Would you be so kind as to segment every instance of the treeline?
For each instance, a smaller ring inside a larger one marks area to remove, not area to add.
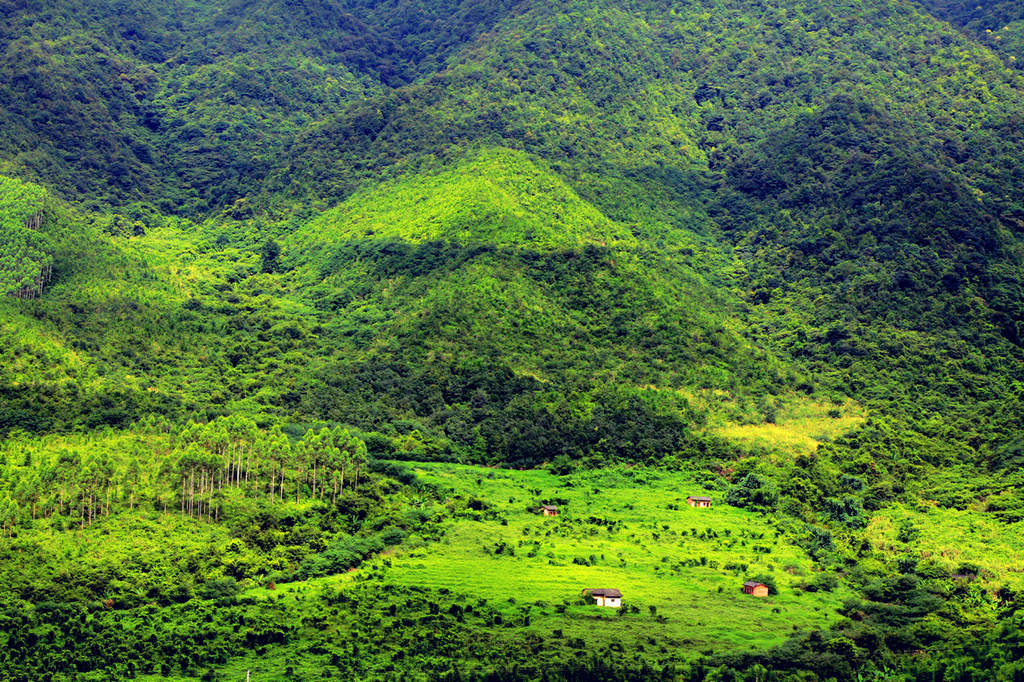
[[[26,438],[15,438],[7,444],[5,461],[0,469],[0,529],[8,537],[37,519],[50,519],[57,528],[84,527],[119,510],[130,510],[143,506],[156,511],[212,521],[221,521],[226,500],[248,497],[272,502],[321,500],[336,504],[348,491],[356,495],[367,474],[368,459],[366,443],[343,428],[311,430],[293,445],[278,427],[262,430],[247,416],[220,417],[208,423],[190,423],[179,431],[161,419],[148,419],[144,426],[118,442],[124,449],[102,447],[62,448],[55,452]]]
[[[219,519],[220,509],[217,503],[226,488],[266,496],[273,500],[283,501],[287,492],[297,503],[301,498],[328,499],[334,504],[346,489],[346,473],[349,489],[358,492],[360,472],[365,470],[368,460],[366,443],[340,427],[309,432],[293,446],[278,426],[263,432],[248,417],[221,417],[205,425],[190,424],[174,440],[177,465],[181,480],[180,505],[181,513],[200,518]]]

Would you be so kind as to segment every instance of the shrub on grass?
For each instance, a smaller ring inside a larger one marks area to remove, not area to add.
[[[750,473],[738,484],[730,488],[726,496],[726,503],[732,506],[751,509],[757,511],[773,511],[777,505],[779,496],[777,491],[769,482],[753,473]]]
[[[196,596],[202,599],[224,599],[237,595],[241,588],[237,581],[229,577],[209,581],[196,587]]]
[[[833,573],[822,572],[816,575],[810,583],[808,591],[822,591],[831,592],[838,586],[839,582],[838,577]]]
[[[920,535],[920,529],[915,526],[911,521],[907,520],[901,521],[898,529],[896,538],[898,542],[905,543],[910,543],[917,539]]]

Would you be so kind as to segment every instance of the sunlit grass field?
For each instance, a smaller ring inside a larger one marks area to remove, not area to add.
[[[714,427],[710,430],[717,435],[745,446],[762,448],[775,452],[788,452],[796,454],[812,454],[820,443],[829,441],[861,425],[865,420],[864,410],[852,402],[837,405],[809,400],[789,400],[779,410],[774,423],[746,424],[729,423]]]
[[[486,502],[491,508],[480,513],[480,520],[452,518],[441,541],[399,551],[383,561],[385,583],[440,588],[506,605],[510,611],[531,603],[529,628],[544,631],[560,630],[567,637],[581,638],[590,645],[684,645],[693,652],[737,646],[756,648],[778,645],[795,630],[824,627],[837,618],[836,609],[849,594],[841,588],[834,593],[801,591],[796,585],[811,578],[811,562],[804,552],[786,541],[772,523],[758,515],[724,505],[719,498],[711,509],[694,509],[685,504],[687,495],[707,495],[684,474],[624,470],[583,472],[562,479],[545,471],[511,471],[432,463],[415,469],[423,480]],[[618,588],[629,613],[621,617],[616,609],[577,604],[583,588]],[[760,600],[741,593],[741,585],[749,575],[771,574],[779,586],[779,595]],[[542,501],[562,502],[559,517],[544,517],[535,512]]]
[[[723,504],[721,489],[701,486],[696,475],[637,467],[581,471],[560,478],[545,470],[523,471],[439,463],[405,463],[423,483],[441,493],[411,497],[406,501],[441,520],[411,533],[404,542],[350,571],[311,580],[273,585],[247,580],[241,598],[246,619],[281,623],[293,629],[286,641],[225,661],[215,669],[222,679],[280,679],[317,677],[323,651],[349,653],[357,648],[369,678],[384,679],[413,627],[414,637],[439,638],[462,652],[462,672],[487,669],[496,653],[528,644],[547,660],[566,660],[596,653],[636,665],[649,660],[686,662],[708,653],[766,650],[798,633],[827,628],[842,617],[837,612],[845,600],[858,597],[841,574],[834,591],[805,591],[802,586],[818,576],[811,560],[784,528],[771,518]],[[981,571],[977,589],[1022,585],[1024,548],[1017,524],[1008,526],[979,512],[891,506],[872,517],[866,535],[874,547],[898,555],[912,555],[952,572],[972,563]],[[101,556],[119,563],[158,556],[167,562],[200,560],[208,551],[235,552],[224,528],[168,514],[139,510],[124,516],[37,537],[37,551],[55,566],[91,567]],[[618,588],[626,609],[600,608],[581,598],[583,588]],[[761,600],[741,593],[741,583],[753,576],[771,576],[779,594]],[[687,495],[709,495],[714,503],[709,510],[687,506]],[[558,504],[561,515],[547,518],[537,512],[540,504]],[[173,579],[156,570],[138,590]],[[197,679],[171,670],[166,676],[141,679]],[[363,630],[370,623],[383,634],[370,641]]]

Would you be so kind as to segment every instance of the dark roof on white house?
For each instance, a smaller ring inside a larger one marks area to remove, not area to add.
[[[755,581],[748,581],[744,583],[745,588],[746,587],[752,587],[763,586],[768,587],[763,583]]]
[[[584,589],[584,593],[588,593],[590,596],[599,597],[606,597],[621,598],[622,594],[618,589],[612,589],[600,588],[596,589],[592,588]]]
[[[701,501],[706,501],[710,502],[711,498],[710,497],[702,496],[691,496],[686,499],[690,500]]]

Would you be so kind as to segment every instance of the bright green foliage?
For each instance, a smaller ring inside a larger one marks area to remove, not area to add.
[[[525,154],[501,149],[487,149],[475,153],[440,172],[414,175],[355,194],[339,206],[319,216],[291,237],[295,250],[307,256],[320,248],[363,239],[412,242],[439,241],[463,246],[486,245],[499,248],[517,248],[540,252],[575,249],[588,245],[628,246],[636,242],[625,227],[610,220],[582,199],[558,176]]]
[[[128,501],[127,490],[113,493],[111,509],[82,530],[62,530],[61,515],[24,522],[8,547],[23,568],[5,564],[1,661],[17,676],[73,672],[119,678],[135,674],[235,677],[249,670],[271,677],[331,674],[352,679],[429,679],[454,668],[466,675],[507,672],[525,664],[543,670],[594,669],[578,661],[581,652],[598,652],[616,670],[664,670],[681,680],[703,680],[708,666],[823,672],[840,678],[863,666],[891,665],[895,655],[912,647],[916,654],[905,670],[930,670],[959,629],[979,642],[957,654],[976,664],[1007,664],[999,644],[1020,641],[1011,619],[979,639],[999,609],[1015,609],[1014,587],[1006,585],[990,596],[996,572],[1014,568],[1000,561],[1004,551],[983,541],[989,525],[972,536],[972,563],[955,557],[907,562],[908,552],[919,544],[938,550],[931,538],[887,530],[895,517],[903,525],[925,522],[923,515],[898,509],[877,519],[852,571],[827,570],[806,551],[803,524],[721,505],[725,485],[710,476],[638,467],[605,469],[558,477],[544,471],[513,471],[449,465],[422,465],[413,473],[398,464],[378,462],[366,483],[369,497],[347,496],[341,505],[283,501],[243,504],[237,499],[217,523]],[[122,451],[131,440],[143,445],[132,457],[149,462],[173,440],[229,451],[250,428],[244,420],[228,420],[165,435],[159,423],[133,434],[15,443],[5,455],[48,476],[50,454],[71,448],[93,452],[92,460],[119,475],[126,460],[100,454]],[[625,609],[603,609],[579,597],[583,587],[621,588]],[[773,584],[778,593],[764,600],[742,594],[741,583],[750,578]],[[342,432],[309,431],[303,441],[321,449],[329,441],[352,442]],[[709,510],[686,506],[686,494],[710,494],[715,502]],[[542,517],[539,504],[559,504],[559,517]],[[842,553],[857,550],[853,537],[835,539]],[[367,556],[397,542],[392,551],[375,558]],[[153,478],[142,470],[139,491]],[[821,629],[807,638],[797,633],[804,628]]]
[[[812,562],[784,531],[759,516],[723,505],[718,494],[711,510],[687,507],[685,496],[708,494],[686,474],[641,470],[609,470],[577,473],[560,481],[545,472],[487,472],[477,469],[439,465],[420,469],[424,480],[455,489],[467,498],[469,510],[455,506],[444,543],[398,552],[382,570],[385,581],[411,586],[446,588],[494,601],[513,599],[515,604],[571,604],[564,616],[548,608],[530,610],[530,629],[538,634],[559,628],[567,638],[583,638],[589,647],[602,648],[616,641],[632,653],[650,637],[659,640],[685,635],[696,649],[730,647],[736,634],[729,622],[746,622],[745,645],[755,649],[783,642],[795,625],[809,621],[828,622],[846,595],[843,591],[809,597],[797,587],[811,576]],[[626,608],[637,607],[642,613],[643,626],[624,630],[613,609],[605,610],[578,600],[582,588],[620,588]],[[771,571],[785,587],[778,600],[758,602],[741,593],[748,572]],[[558,503],[560,515],[550,519],[539,515],[540,503]],[[647,605],[654,605],[661,619],[652,619]],[[473,500],[483,500],[482,510],[474,510]]]
[[[149,424],[144,438],[100,439],[97,443],[88,442],[88,454],[56,447],[48,441],[38,444],[18,437],[9,443],[3,480],[20,512],[5,518],[4,532],[10,534],[17,525],[30,525],[29,519],[58,517],[83,527],[111,513],[111,498],[133,509],[136,505],[177,511],[190,518],[219,520],[223,513],[230,514],[241,498],[261,498],[273,501],[329,500],[335,504],[348,493],[359,492],[360,477],[366,478],[368,459],[366,444],[343,428],[311,430],[293,446],[278,427],[265,432],[245,416],[220,417],[206,424],[187,423],[180,432],[165,436],[170,426],[157,420]],[[147,448],[153,452],[151,461],[141,461]],[[39,477],[31,485],[27,476]]]
[[[13,556],[35,557],[37,568],[18,575],[18,559],[3,564],[5,590],[2,601],[33,600],[41,589],[55,602],[112,599],[126,609],[141,605],[147,598],[164,604],[189,600],[194,586],[227,575],[233,579],[266,582],[268,576],[292,572],[327,542],[357,533],[375,504],[367,535],[381,543],[377,550],[402,538],[393,526],[405,524],[392,504],[376,505],[383,491],[395,492],[401,486],[395,481],[370,472],[365,443],[343,429],[312,431],[294,445],[277,429],[263,430],[244,417],[231,417],[173,430],[168,423],[155,421],[133,431],[34,440],[18,436],[6,442],[0,458],[0,533]],[[189,562],[166,559],[172,554],[196,550],[208,556]],[[73,561],[79,563],[75,577],[61,578]],[[101,544],[106,536],[121,539],[107,547]],[[212,535],[204,550],[203,527]]]
[[[39,186],[0,176],[0,294],[12,294],[24,298],[41,294],[43,285],[48,278],[53,265],[52,244],[42,230],[43,212],[47,195],[45,190]]]

